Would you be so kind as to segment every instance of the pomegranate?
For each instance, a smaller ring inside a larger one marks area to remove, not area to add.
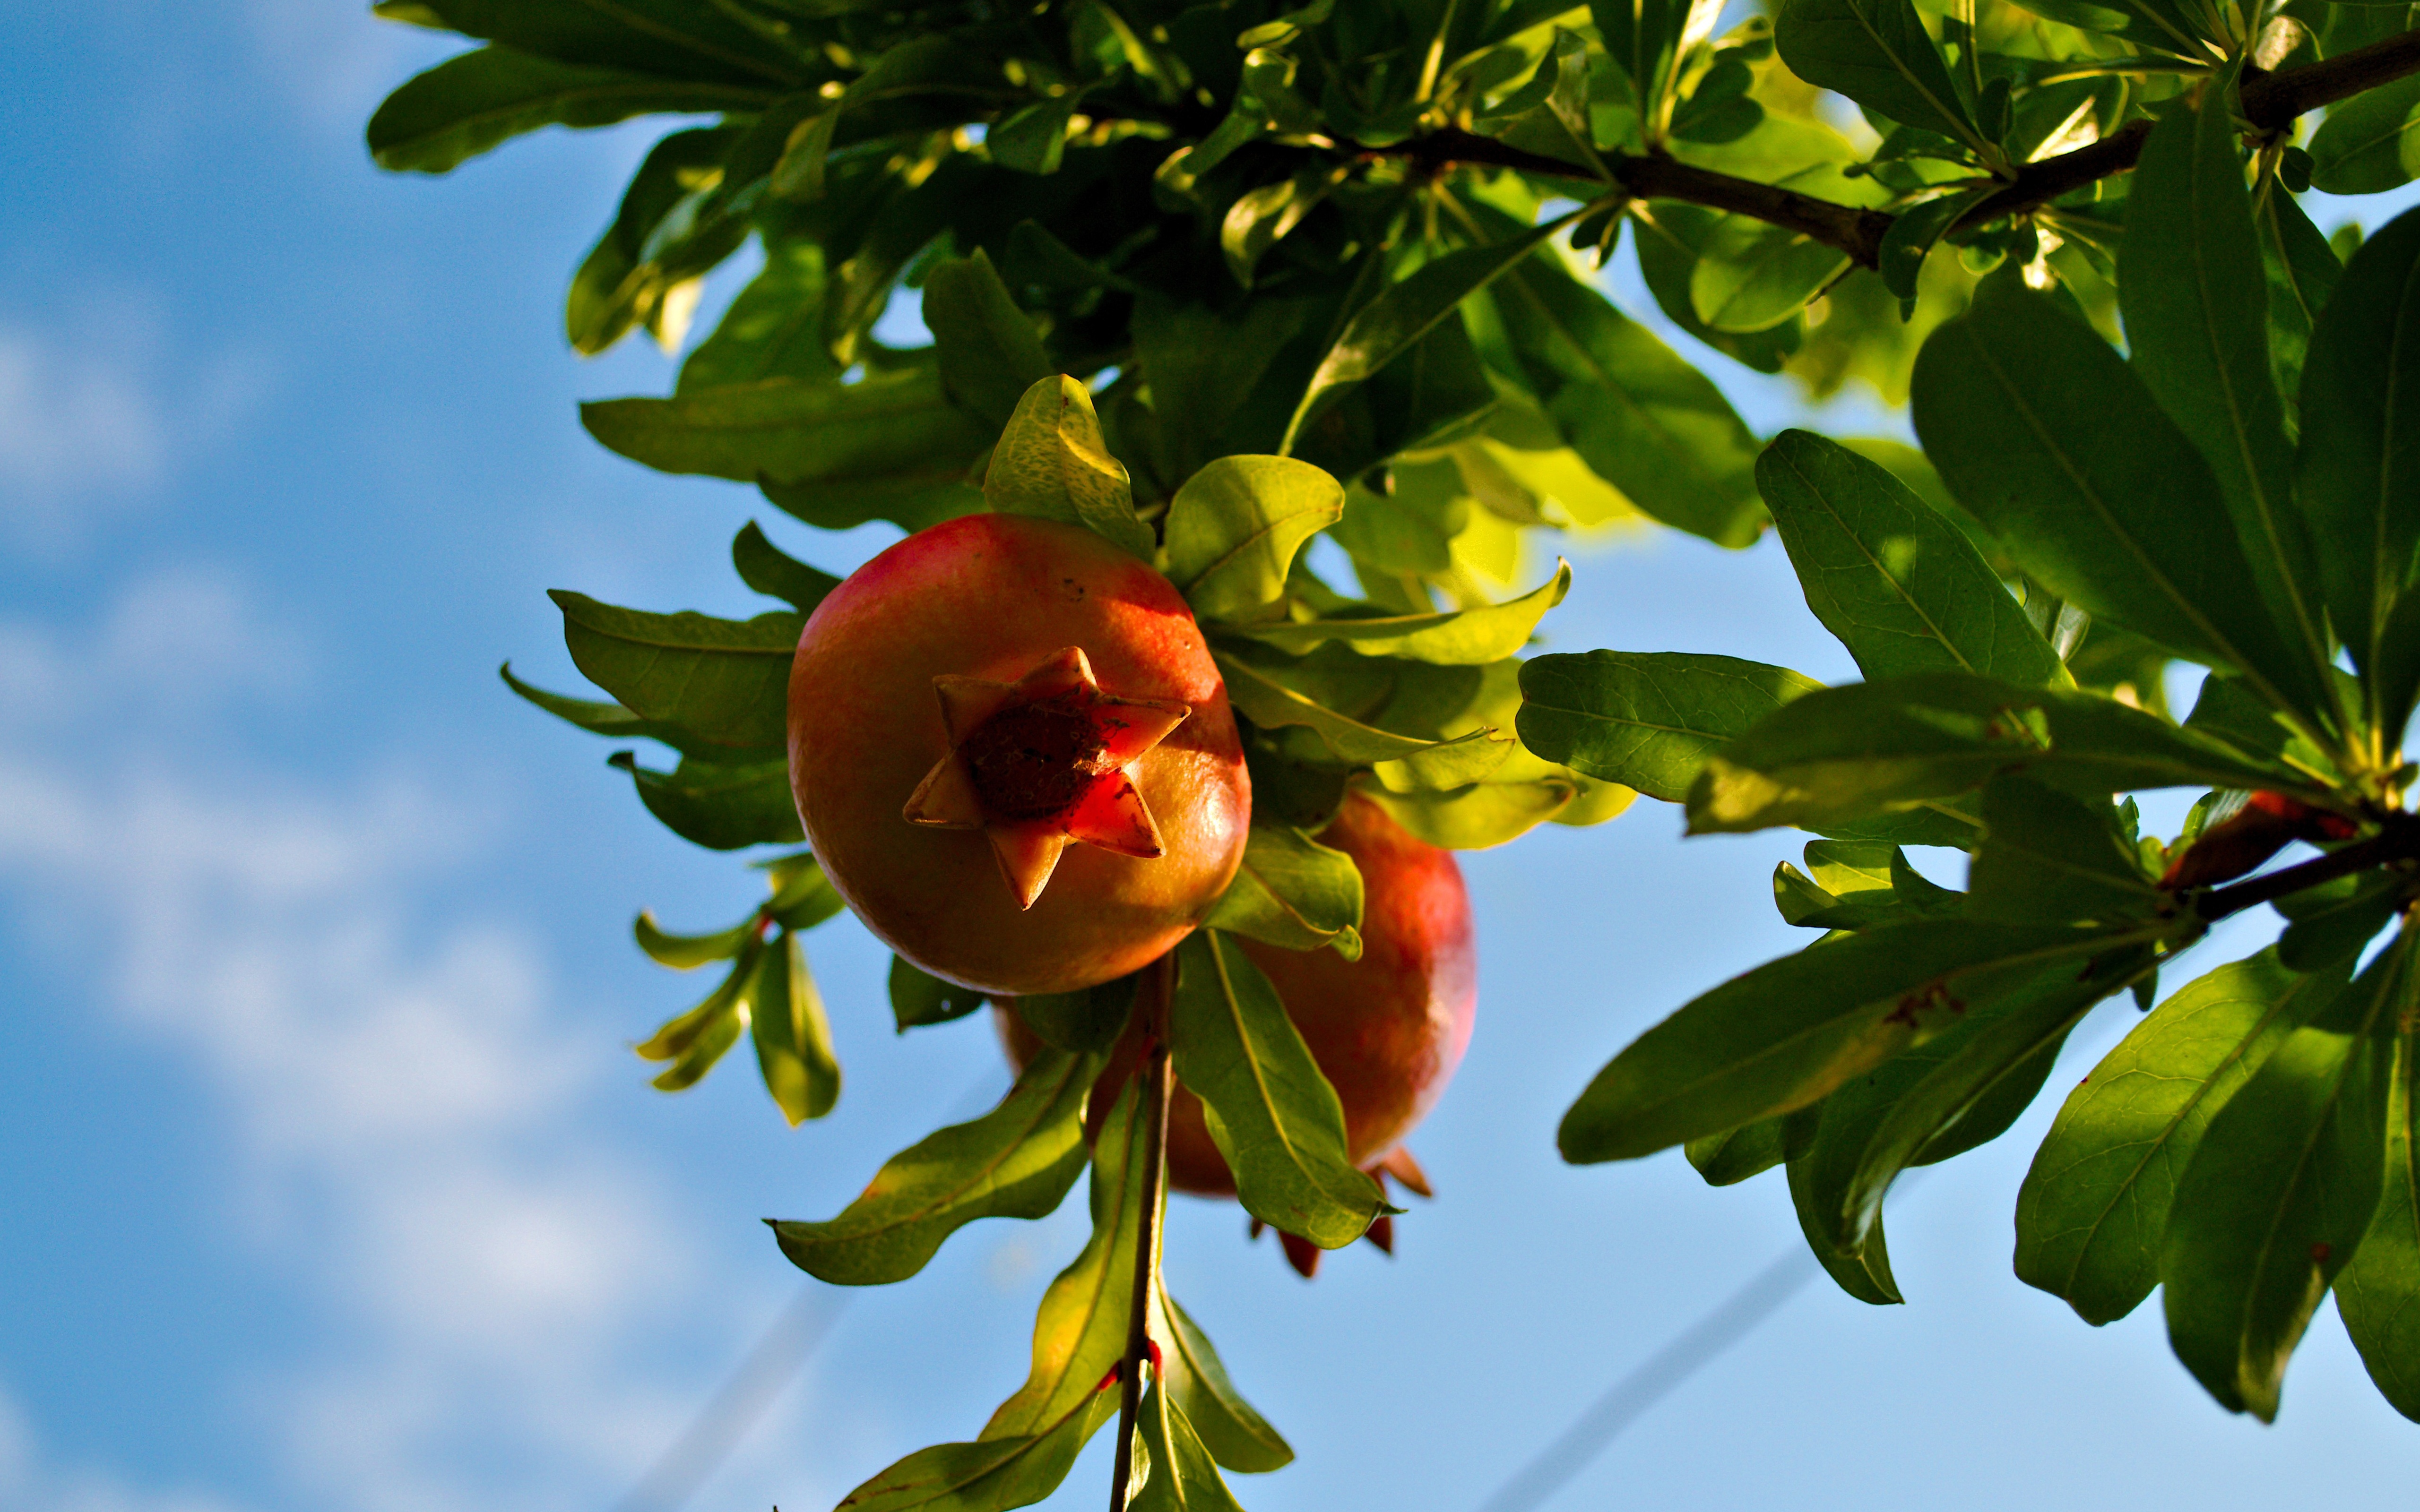
[[[1473,929],[1465,884],[1453,856],[1406,834],[1373,802],[1355,794],[1318,839],[1354,857],[1364,881],[1363,954],[1352,963],[1329,949],[1295,951],[1249,940],[1237,942],[1269,980],[1343,1106],[1350,1156],[1364,1170],[1387,1173],[1425,1196],[1428,1185],[1400,1143],[1437,1101],[1466,1050],[1473,1025],[1477,988]],[[1233,1175],[1209,1136],[1199,1099],[1179,1087],[1172,1102],[1167,1149],[1170,1183],[1178,1190],[1211,1196],[1233,1196]],[[1131,1074],[1142,1053],[1140,1025],[1132,1025],[1113,1051],[1092,1102],[1096,1118],[1114,1100],[1107,1094]],[[1042,1043],[1006,1004],[995,1003],[995,1018],[1010,1057],[1021,1069]],[[1289,1258],[1307,1273],[1319,1252],[1299,1240],[1288,1245]],[[1391,1226],[1372,1232],[1382,1246],[1391,1242]]]
[[[787,693],[790,779],[807,840],[837,890],[876,936],[926,972],[989,994],[1069,992],[1130,973],[1174,947],[1228,886],[1241,859],[1249,816],[1249,781],[1222,682],[1187,604],[1169,580],[1093,532],[1028,517],[988,514],[958,517],[910,536],[879,554],[827,596],[804,625]]]

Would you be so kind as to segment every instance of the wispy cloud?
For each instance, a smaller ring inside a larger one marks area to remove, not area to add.
[[[115,966],[96,989],[117,1026],[182,1058],[225,1109],[241,1167],[227,1202],[267,1267],[318,1291],[333,1320],[324,1355],[255,1389],[266,1450],[303,1504],[371,1512],[438,1505],[593,1505],[620,1489],[684,1415],[633,1358],[645,1348],[644,1302],[695,1279],[678,1209],[644,1158],[597,1134],[591,1099],[605,1083],[607,1046],[558,1020],[543,953],[524,932],[431,906],[479,855],[483,816],[405,778],[371,772],[302,789],[246,769],[203,774],[155,754],[178,745],[176,708],[154,700],[163,638],[178,640],[178,683],[225,694],[256,676],[258,647],[288,642],[225,580],[189,572],[133,587],[90,625],[57,631],[0,623],[0,687],[16,717],[0,726],[0,891],[43,916],[39,936],[64,949],[106,934]],[[172,1504],[45,1469],[13,1416],[1,1427],[2,1508],[152,1511]]]
[[[147,312],[142,297],[119,292],[39,324],[0,313],[0,544],[48,554],[83,539],[93,517],[145,499],[173,482],[181,466],[215,447],[268,391],[271,373],[258,354],[231,349],[205,355],[179,352]]]

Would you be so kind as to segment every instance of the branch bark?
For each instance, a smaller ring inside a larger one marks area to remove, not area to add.
[[[1838,249],[1865,268],[1878,267],[1882,241],[1896,220],[1889,212],[1849,206],[1686,164],[1663,154],[1606,156],[1614,180],[1637,197],[1684,201],[1767,222]],[[2305,67],[2275,73],[2248,69],[2239,93],[2243,117],[2264,131],[2281,131],[2302,114],[2420,71],[2420,31],[2413,30]],[[2108,137],[2073,151],[2023,165],[2009,184],[1961,218],[1961,227],[2024,213],[2135,166],[2151,123],[2137,119]],[[1404,156],[1435,171],[1458,163],[1500,166],[1538,175],[1604,182],[1593,170],[1450,127],[1384,148],[1363,149],[1376,155]]]
[[[2376,836],[2305,862],[2208,892],[2196,901],[2194,911],[2204,922],[2213,922],[2244,910],[2372,867],[2420,858],[2420,820],[2397,812]]]

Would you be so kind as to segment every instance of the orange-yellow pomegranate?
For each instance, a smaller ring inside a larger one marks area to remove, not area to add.
[[[1373,1173],[1383,1168],[1423,1191],[1422,1179],[1399,1144],[1437,1101],[1468,1045],[1477,1000],[1473,930],[1465,883],[1452,855],[1405,834],[1373,802],[1351,795],[1319,841],[1353,856],[1364,880],[1363,954],[1349,964],[1331,949],[1295,951],[1248,940],[1238,942],[1269,979],[1317,1062],[1341,1097],[1352,1160]],[[1199,1100],[1179,1087],[1172,1101],[1168,1144],[1169,1180],[1179,1190],[1212,1196],[1233,1195],[1233,1178],[1209,1136]],[[1130,1076],[1142,1052],[1140,1026],[1131,1026],[1115,1049],[1093,1102],[1097,1115],[1112,1099],[1100,1095]],[[995,1016],[1009,1056],[1021,1068],[1041,1044],[1008,1005],[995,1005]]]
[[[1016,995],[1066,992],[1131,973],[1174,947],[1227,887],[1240,862],[1249,819],[1249,782],[1221,678],[1182,594],[1162,576],[1090,531],[1025,517],[985,514],[954,519],[907,538],[869,562],[825,598],[804,625],[788,687],[789,778],[808,841],[837,890],[877,937],[927,972],[985,992]]]

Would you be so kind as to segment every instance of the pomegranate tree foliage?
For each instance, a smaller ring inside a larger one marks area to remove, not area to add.
[[[1996,1137],[2037,1095],[2073,1026],[2120,993],[2149,1011],[2065,1102],[2018,1197],[2016,1270],[2100,1324],[2161,1290],[2177,1354],[2227,1409],[2273,1416],[2288,1356],[2328,1290],[2384,1396],[2420,1418],[2419,980],[2402,916],[2420,889],[2401,742],[2420,685],[2420,482],[2405,460],[2420,410],[2420,217],[2323,238],[2294,195],[2390,190],[2419,173],[2420,44],[2408,6],[2214,0],[1794,0],[1717,34],[1720,0],[386,0],[379,12],[480,44],[401,85],[368,125],[380,165],[437,173],[532,129],[700,115],[657,142],[569,287],[566,335],[591,354],[639,330],[679,350],[706,274],[754,240],[763,264],[682,363],[673,393],[584,406],[595,438],[650,468],[737,479],[812,527],[920,526],[988,506],[1082,523],[1168,571],[1202,617],[1245,732],[1259,808],[1244,873],[1178,967],[1169,1032],[1258,1215],[1325,1243],[1349,1242],[1386,1205],[1343,1156],[1339,1105],[1258,973],[1221,934],[1356,952],[1361,887],[1350,861],[1310,839],[1351,787],[1432,842],[1467,848],[1615,815],[1637,795],[1684,806],[1694,833],[1796,826],[1814,837],[1774,874],[1775,903],[1815,942],[1687,1003],[1600,1072],[1561,1125],[1569,1160],[1633,1159],[1677,1144],[1715,1185],[1781,1165],[1808,1244],[1852,1295],[1897,1302],[1880,1214],[1895,1177]],[[1110,1411],[1102,1384],[1127,1356],[1129,1288],[1161,1358],[1135,1442],[1143,1501],[1231,1505],[1214,1465],[1264,1472],[1291,1458],[1155,1274],[1156,1182],[1132,1092],[1084,1132],[1085,1091],[1137,999],[1133,981],[1025,1005],[1047,1045],[996,1110],[903,1151],[841,1215],[777,1227],[785,1254],[836,1283],[902,1280],[970,1219],[1051,1211],[1089,1165],[1095,1236],[1043,1302],[1032,1377],[975,1440],[912,1455],[851,1495],[848,1507],[995,1509],[1047,1496]],[[613,756],[674,832],[717,850],[799,841],[784,777],[783,687],[802,619],[834,583],[749,528],[731,546],[741,579],[788,607],[740,623],[557,595],[573,660],[611,702],[512,687],[582,729],[677,752],[669,772]],[[1528,535],[1633,516],[1739,548],[1771,529],[1867,682],[1829,689],[1781,667],[1683,654],[1516,655],[1570,580],[1509,584]],[[636,933],[656,961],[729,974],[642,1047],[669,1090],[693,1083],[745,1031],[793,1123],[830,1108],[840,1077],[798,938],[843,906],[809,855],[768,860],[769,901],[721,933]],[[1620,310],[1590,279],[1626,231],[1663,314],[1729,361],[1828,393],[1854,378],[1911,407],[1923,449],[1789,431],[1761,443],[1704,373]],[[2225,916],[2262,903],[2290,921],[2280,943],[2157,996],[2161,971]],[[901,1028],[962,1017],[981,1000],[899,962],[891,991]],[[921,289],[931,347],[886,347],[875,323],[901,287]],[[2130,791],[2203,789],[2178,836],[2144,834]],[[1965,892],[1927,882],[1904,845],[1969,852]],[[2211,672],[2181,722],[2162,694],[2172,657]],[[1323,532],[1352,563],[1352,593],[1304,563]],[[2242,881],[2297,840],[2322,854]]]

